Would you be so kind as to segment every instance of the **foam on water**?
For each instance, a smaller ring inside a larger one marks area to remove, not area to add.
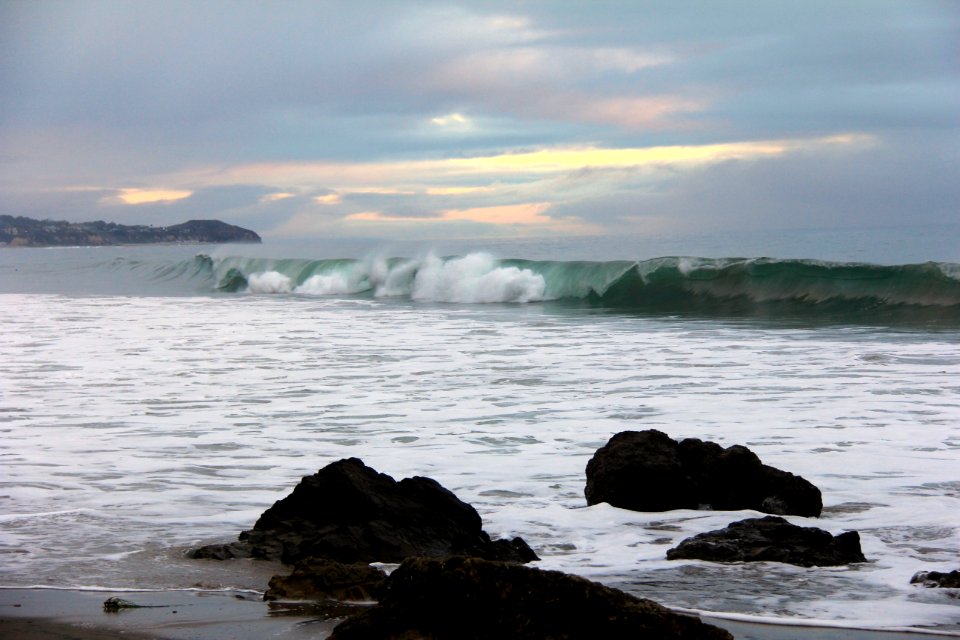
[[[494,536],[521,535],[539,552],[543,567],[581,574],[673,606],[709,611],[865,625],[957,627],[958,602],[943,592],[908,584],[916,570],[953,570],[960,555],[960,487],[955,470],[960,448],[960,331],[835,326],[808,328],[770,323],[579,313],[535,305],[443,306],[385,296],[409,280],[396,262],[375,281],[385,297],[365,299],[278,295],[151,298],[110,296],[2,295],[0,302],[0,456],[4,468],[0,481],[0,586],[101,586],[115,588],[263,588],[276,566],[185,561],[185,548],[232,538],[304,476],[341,457],[355,456],[393,477],[429,475],[476,507]],[[689,511],[635,513],[602,505],[584,506],[584,469],[591,454],[618,430],[656,428],[675,436],[749,445],[765,463],[803,475],[823,490],[824,517],[791,521],[832,531],[859,530],[868,564],[836,568],[667,562],[664,553],[684,538],[757,513]],[[418,265],[432,280],[421,289],[428,300],[535,299],[540,284],[525,271],[476,260]],[[474,286],[465,295],[444,278],[448,267]],[[295,292],[264,268],[260,286]]]
[[[506,267],[498,266],[491,255],[483,253],[475,253],[464,257],[444,261],[431,254],[421,264],[414,278],[411,295],[416,300],[469,303],[514,302],[528,302],[544,299],[545,280],[542,275],[536,274],[529,270],[510,266]]]
[[[895,265],[759,258],[662,257],[640,261],[537,261],[522,259],[501,260],[481,251],[461,257],[440,258],[431,253],[419,259],[371,257],[360,259],[313,260],[244,258],[237,256],[215,259],[202,254],[187,263],[159,269],[189,275],[188,282],[199,272],[206,272],[210,288],[226,292],[291,293],[314,295],[371,294],[377,297],[404,297],[418,302],[485,303],[524,303],[557,300],[623,311],[696,314],[703,317],[800,317],[829,322],[960,325],[960,283],[954,263],[928,263]]]
[[[255,293],[290,293],[294,288],[293,283],[291,278],[285,275],[275,271],[268,271],[260,273],[255,273],[251,274],[248,280],[248,290]]]
[[[467,303],[501,303],[541,301],[545,299],[545,279],[542,275],[514,266],[502,266],[491,255],[484,253],[473,253],[463,257],[443,259],[431,253],[421,259],[388,261],[378,257],[342,264],[322,266],[326,272],[310,275],[298,285],[293,276],[275,270],[257,271],[246,277],[248,293],[294,293],[312,295],[351,294],[372,291],[376,297],[409,297],[416,301]]]

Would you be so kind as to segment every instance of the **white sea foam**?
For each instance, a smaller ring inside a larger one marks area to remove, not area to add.
[[[341,273],[333,273],[331,274],[318,274],[312,276],[294,289],[298,293],[317,295],[342,294],[355,293],[361,290],[355,278],[351,278],[349,274]]]
[[[252,273],[249,277],[247,291],[251,293],[268,294],[294,293],[321,296],[359,293],[372,289],[376,297],[410,297],[418,301],[469,303],[523,303],[544,300],[546,284],[543,276],[532,271],[511,266],[500,266],[495,258],[485,253],[473,253],[461,258],[442,259],[431,253],[420,259],[404,260],[392,265],[381,256],[342,265],[326,273],[314,274],[297,286],[292,277],[273,270]]]
[[[252,273],[248,279],[248,291],[255,293],[290,293],[293,289],[292,279],[285,275],[275,271],[266,271],[268,272]]]
[[[466,303],[527,302],[544,299],[545,282],[543,276],[526,269],[498,266],[491,255],[483,253],[474,253],[461,258],[456,258],[445,261],[433,255],[428,255],[419,266],[413,286],[412,297],[417,300]]]
[[[45,512],[19,513],[14,513],[0,514],[0,522],[11,522],[19,520],[28,520],[67,515],[71,515],[85,513],[96,513],[91,509],[68,509],[59,511]]]
[[[388,266],[384,259],[374,260],[371,266],[370,279],[375,285],[375,296],[380,297],[386,297],[409,296],[420,264],[418,260],[405,260],[392,268]]]
[[[272,571],[254,563],[195,563],[182,558],[185,548],[232,539],[306,475],[339,458],[353,456],[394,477],[429,475],[478,508],[492,536],[521,535],[540,553],[540,566],[584,575],[673,606],[709,611],[877,626],[957,625],[957,602],[942,591],[908,584],[915,570],[953,570],[960,555],[960,489],[955,468],[960,444],[960,335],[954,330],[885,331],[867,327],[794,327],[755,323],[561,313],[536,305],[406,305],[393,300],[303,296],[87,297],[0,295],[0,401],[2,512],[19,516],[0,518],[0,584],[176,588],[194,585],[261,588]],[[584,502],[584,468],[592,453],[618,430],[656,428],[670,435],[749,445],[765,463],[805,476],[822,489],[826,508],[821,519],[789,518],[794,522],[831,531],[859,530],[868,564],[836,568],[668,562],[664,552],[684,538],[757,513],[686,511],[641,514]],[[475,263],[452,265],[478,284],[468,295],[483,299],[481,280],[500,268],[477,258]],[[435,299],[454,299],[458,287],[444,283],[444,262],[428,264]],[[522,271],[505,270],[494,278],[530,283]],[[282,287],[282,281],[264,272],[262,286]],[[401,266],[379,271],[384,287]]]

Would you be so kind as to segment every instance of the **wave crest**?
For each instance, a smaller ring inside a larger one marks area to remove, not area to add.
[[[759,258],[730,258],[666,257],[641,261],[609,261],[605,262],[501,260],[483,252],[464,256],[441,258],[431,254],[419,259],[383,258],[364,260],[275,260],[228,258],[213,262],[213,277],[222,291],[319,295],[363,294],[378,297],[402,297],[418,301],[464,303],[525,303],[555,300],[569,300],[600,307],[656,313],[689,312],[710,315],[844,314],[848,316],[923,313],[948,322],[960,322],[960,265],[949,263],[890,265]]]
[[[529,269],[521,269],[515,266],[499,266],[491,255],[478,252],[462,258],[443,260],[432,255],[427,257],[416,272],[410,294],[413,299],[427,301],[469,303],[524,302],[544,300],[545,278]]]

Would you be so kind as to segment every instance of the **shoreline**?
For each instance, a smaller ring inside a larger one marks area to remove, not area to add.
[[[28,640],[105,640],[122,637],[132,640],[186,640],[199,637],[256,640],[267,637],[283,640],[320,639],[328,637],[340,620],[335,618],[324,619],[321,609],[308,603],[270,603],[262,601],[259,595],[241,591],[88,591],[65,589],[20,588],[0,588],[0,636]],[[828,640],[842,636],[846,640],[921,640],[933,638],[960,638],[960,631],[921,629],[868,629],[829,625],[824,622],[799,622],[783,623],[768,618],[756,619],[743,615],[698,613],[703,622],[727,629],[739,640]],[[103,601],[112,596],[135,602],[141,607],[110,613],[103,611]]]
[[[105,590],[89,591],[61,589],[0,588],[0,636],[28,640],[99,640],[121,636],[137,640],[185,640],[193,638],[229,638],[237,640],[259,640],[265,637],[287,640],[326,638],[340,620],[320,620],[316,611],[304,605],[276,605],[262,601],[260,594],[243,591],[109,591]],[[136,603],[139,607],[113,612],[104,611],[103,602],[112,596]]]

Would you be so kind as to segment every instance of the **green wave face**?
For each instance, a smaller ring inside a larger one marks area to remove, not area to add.
[[[151,279],[203,282],[209,289],[229,293],[368,296],[382,298],[394,297],[426,302],[479,303],[527,303],[565,301],[600,309],[657,314],[693,314],[706,316],[767,317],[789,316],[820,317],[834,321],[859,322],[915,320],[960,325],[960,264],[932,263],[886,266],[856,263],[833,263],[825,261],[729,258],[666,257],[643,261],[563,261],[499,260],[481,253],[460,257],[312,260],[198,256],[191,261],[152,268]],[[121,266],[125,269],[141,271],[151,266],[130,261]]]
[[[665,258],[638,263],[634,269],[626,273],[600,297],[602,303],[609,306],[655,311],[695,312],[708,314],[755,315],[828,315],[854,318],[859,315],[918,317],[956,321],[960,316],[960,282],[956,265],[937,263],[890,266],[803,260]]]

